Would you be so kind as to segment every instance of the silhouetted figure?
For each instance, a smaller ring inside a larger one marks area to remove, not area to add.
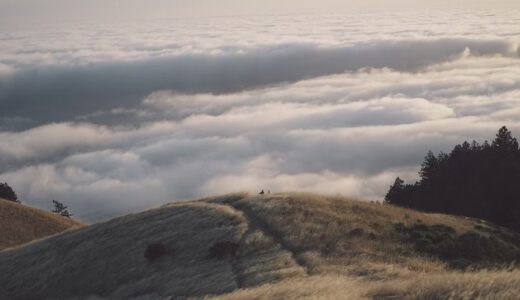
[[[267,193],[270,194],[271,193],[269,189]]]
[[[263,195],[265,194],[264,190],[260,190],[262,191],[258,194]]]

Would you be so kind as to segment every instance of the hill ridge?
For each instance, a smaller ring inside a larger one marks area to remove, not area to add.
[[[81,223],[73,219],[65,218],[43,210],[6,200],[0,198],[0,251],[10,248],[15,247],[58,233],[68,229],[82,226]]]
[[[483,238],[495,233],[497,245],[509,246],[518,255],[517,236],[505,229],[486,222],[445,215],[424,213],[383,204],[354,201],[345,198],[299,193],[260,195],[234,194],[169,204],[158,208],[69,231],[18,248],[0,252],[0,299],[144,299],[278,299],[282,298],[423,299],[433,291],[455,290],[491,296],[476,299],[492,299],[520,293],[520,272],[510,270],[463,273],[454,269],[449,260],[421,247],[423,240],[434,239],[439,245],[448,241],[457,247],[460,237]],[[212,248],[223,242],[237,245],[235,256],[211,256]],[[163,255],[150,262],[144,255],[149,245],[161,243],[165,249]],[[491,248],[482,248],[487,260],[501,263],[503,258]],[[498,277],[507,284],[507,289],[493,288]],[[445,277],[450,278],[449,282],[441,281]]]

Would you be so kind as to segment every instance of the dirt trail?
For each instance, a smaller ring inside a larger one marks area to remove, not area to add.
[[[244,253],[239,251],[237,257],[232,263],[237,282],[237,284],[240,288],[247,287],[295,276],[305,276],[309,275],[309,268],[302,259],[299,258],[294,248],[289,244],[272,228],[247,205],[238,201],[224,203],[242,214],[243,214],[248,223],[248,229],[244,234],[240,242],[240,247],[245,248],[248,239],[255,234],[260,234],[271,240],[271,244],[261,249],[257,249],[252,253]]]

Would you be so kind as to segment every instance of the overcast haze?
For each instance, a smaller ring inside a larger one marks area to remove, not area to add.
[[[474,9],[503,9],[520,8],[520,3],[516,0],[357,0],[324,0],[320,1],[306,0],[254,0],[250,1],[230,0],[90,0],[0,0],[0,15],[4,17],[4,21],[27,22],[66,20],[72,21],[85,20],[92,21],[102,19],[106,20],[136,18],[140,19],[172,17],[183,18],[193,18],[207,16],[225,16],[279,14],[320,13],[346,13],[354,11],[388,11],[421,10]]]
[[[223,1],[0,1],[0,66],[0,180],[10,183],[25,203],[49,209],[52,198],[64,202],[81,218],[90,222],[187,198],[239,191],[258,192],[261,188],[275,191],[298,190],[346,195],[380,201],[397,175],[413,181],[426,151],[445,151],[461,141],[492,139],[500,126],[506,125],[520,137],[520,14],[514,1],[450,1],[393,1],[391,11],[382,2],[304,1]]]

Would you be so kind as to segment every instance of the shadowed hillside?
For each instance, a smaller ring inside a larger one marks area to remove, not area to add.
[[[484,299],[509,298],[520,293],[520,272],[508,270],[500,271],[501,267],[513,263],[520,255],[518,235],[508,230],[480,220],[424,213],[383,204],[354,201],[339,197],[329,197],[306,194],[288,193],[257,196],[238,194],[172,204],[71,231],[22,247],[0,253],[0,299],[174,299],[212,299],[340,298],[345,299],[445,299],[452,295],[465,295],[453,299]],[[492,267],[498,271],[483,271],[483,267]]]
[[[15,247],[27,243],[34,240],[58,233],[73,227],[82,226],[78,221],[66,218],[38,209],[30,207],[14,202],[0,199],[0,251],[6,248]]]

